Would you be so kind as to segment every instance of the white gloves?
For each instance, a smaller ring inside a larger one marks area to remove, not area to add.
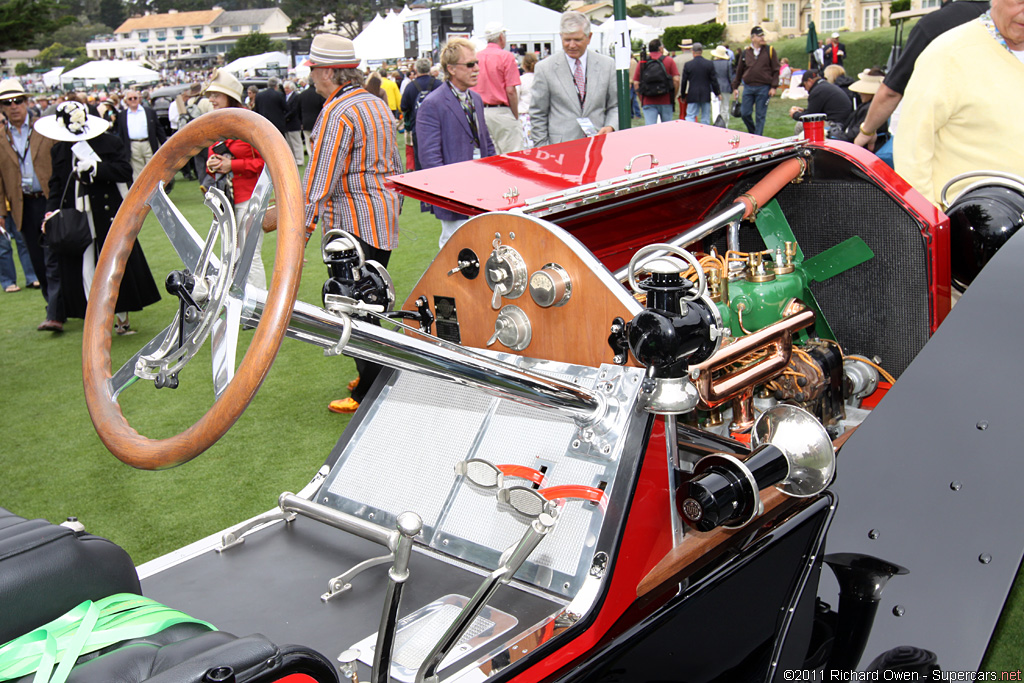
[[[97,167],[97,163],[96,159],[89,159],[87,160],[78,160],[74,167],[74,172],[79,181],[83,183],[91,183],[95,178]]]

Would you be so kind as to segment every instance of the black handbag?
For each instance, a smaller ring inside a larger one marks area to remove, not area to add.
[[[742,112],[741,105],[741,99],[737,97],[732,100],[731,106],[731,117],[741,117]]]
[[[45,223],[45,247],[59,254],[79,256],[92,243],[93,237],[89,227],[88,216],[84,213],[74,208],[59,208]],[[69,175],[61,200],[62,207],[71,179]]]

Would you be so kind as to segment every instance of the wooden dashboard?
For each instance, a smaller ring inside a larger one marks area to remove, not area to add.
[[[529,357],[594,367],[614,362],[615,352],[608,341],[614,319],[630,320],[643,308],[588,249],[568,233],[548,221],[509,213],[482,214],[466,222],[445,244],[404,303],[404,310],[417,311],[416,301],[424,296],[435,317],[436,336],[466,346],[491,349]],[[495,284],[505,293],[495,298]],[[501,337],[495,338],[496,325],[503,330]],[[626,364],[638,366],[631,356]]]

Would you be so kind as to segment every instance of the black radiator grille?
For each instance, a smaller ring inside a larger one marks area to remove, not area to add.
[[[929,307],[927,255],[920,226],[906,211],[879,188],[862,180],[813,180],[800,184],[787,186],[777,198],[805,256],[810,258],[854,235],[863,238],[875,255],[872,260],[821,283],[813,283],[811,287],[818,303],[846,353],[880,357],[883,368],[898,377],[927,341],[929,330]],[[755,231],[745,228],[741,232],[741,247],[744,251],[762,249],[763,245]],[[724,249],[724,238],[715,243]]]

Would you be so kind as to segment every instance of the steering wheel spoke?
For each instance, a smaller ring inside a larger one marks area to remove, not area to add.
[[[234,376],[243,300],[233,296],[228,298],[220,315],[213,325],[211,338],[212,372],[215,396],[220,397]]]
[[[162,181],[148,198],[148,203],[178,256],[186,267],[193,273],[198,270],[204,248],[204,242],[166,193]]]
[[[189,123],[163,145],[137,179],[112,224],[96,270],[85,325],[83,345],[83,377],[90,416],[103,443],[123,462],[143,469],[160,469],[182,464],[210,447],[231,427],[251,401],[270,368],[288,326],[299,285],[305,241],[302,220],[303,201],[298,174],[284,138],[263,116],[235,108],[213,112]],[[186,269],[169,274],[166,286],[181,299],[174,321],[113,374],[110,352],[114,311],[126,262],[147,212],[150,206]],[[199,150],[225,138],[241,139],[253,146],[267,163],[240,227],[236,223],[233,208],[219,189],[208,192],[206,202],[216,218],[209,235],[204,241],[163,191],[163,184]],[[178,435],[157,441],[139,434],[127,422],[118,403],[120,393],[140,379],[153,379],[156,386],[174,386],[177,373],[197,352],[210,336],[215,402],[197,422]],[[277,245],[270,291],[266,293],[258,324],[242,360],[236,365],[239,325],[246,303],[246,280],[271,192],[275,192],[279,208]]]
[[[245,287],[257,246],[259,234],[262,230],[262,225],[273,189],[273,184],[266,167],[261,174],[254,189],[245,214],[241,218],[241,223],[238,227],[239,242],[241,246],[241,252],[235,267],[235,272],[232,285],[240,290]]]
[[[157,335],[144,346],[112,376],[108,381],[109,394],[113,400],[117,401],[122,391],[137,382],[141,377],[137,373],[137,368],[141,358],[156,353],[166,342],[177,334],[177,321],[174,322]]]

